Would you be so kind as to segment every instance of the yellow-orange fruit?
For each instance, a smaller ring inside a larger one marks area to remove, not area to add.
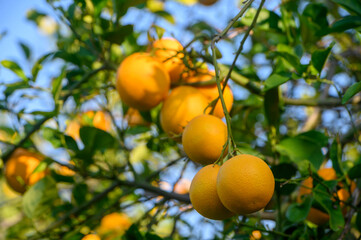
[[[223,147],[227,140],[227,128],[225,123],[220,119],[214,116],[210,115],[202,115],[195,118],[188,123],[184,130],[182,137],[182,142],[185,152],[190,159],[195,162],[205,165],[213,163],[221,156],[222,151]]]
[[[184,57],[183,51],[183,47],[180,42],[173,38],[162,38],[162,39],[154,41],[152,45],[155,52],[155,56],[162,62],[170,77],[171,83],[175,83],[179,81],[181,75],[185,68],[182,58]]]
[[[75,120],[72,121],[71,120],[67,127],[65,131],[66,134],[72,137],[72,138],[76,140],[80,139],[80,135],[79,133],[81,126],[79,122]]]
[[[216,99],[218,96],[219,98],[219,92],[216,84],[210,84],[212,85],[196,86],[195,86],[200,92],[206,96],[209,102],[209,103]],[[204,82],[212,80],[213,77],[214,79],[214,72],[210,71],[205,72],[203,71],[194,76],[185,79],[185,82],[188,83]],[[232,91],[228,85],[227,85],[224,90],[223,92],[223,96],[228,113],[232,108],[234,99]],[[214,115],[220,118],[223,118],[224,116],[223,108],[220,99],[218,99],[213,114]],[[207,108],[207,113],[209,113],[211,109],[210,107],[208,110]]]
[[[178,193],[179,194],[185,194],[189,193],[190,185],[191,185],[191,181],[188,179],[182,178],[175,184],[174,188],[174,192]]]
[[[148,126],[151,124],[145,120],[137,109],[131,108],[129,108],[124,118],[126,120],[129,127],[140,126]]]
[[[57,173],[64,176],[74,176],[76,173],[72,170],[66,166],[62,165],[61,164],[57,170]],[[74,165],[74,162],[72,161],[70,161],[69,164]]]
[[[218,0],[199,0],[199,3],[206,6],[210,6],[216,3]]]
[[[34,171],[43,159],[41,155],[34,153],[22,148],[17,148],[7,161],[5,167],[5,177],[9,186],[15,191],[20,193],[24,193],[26,191],[26,187],[34,184],[41,179],[47,175],[47,171],[43,171],[35,173],[33,173]]]
[[[101,239],[98,235],[94,234],[89,234],[85,236],[81,239],[84,240],[101,240]]]
[[[204,217],[216,220],[221,220],[226,219],[234,215],[234,214],[224,207],[219,198],[217,192],[216,181],[217,183],[217,175],[219,171],[220,167],[217,165],[207,165],[200,170],[195,176],[192,181],[190,188],[190,199],[194,209]]]
[[[80,139],[79,131],[82,125],[83,126],[91,125],[104,131],[110,131],[111,129],[111,121],[110,116],[102,111],[88,111],[86,112],[81,114],[76,117],[76,119],[72,120],[68,125],[65,131],[66,134],[70,136],[74,139],[76,140]]]
[[[183,132],[184,127],[195,117],[203,114],[204,109],[208,106],[206,97],[202,94],[195,88],[188,86],[181,86],[174,89],[171,93],[166,99],[163,104],[160,115],[160,122],[163,129],[168,135],[173,136],[178,135]]]
[[[109,116],[102,111],[97,111],[94,116],[93,121],[93,126],[104,131],[109,131],[111,128],[111,120]]]
[[[256,230],[252,231],[252,233],[250,237],[250,240],[257,240],[261,239],[262,235],[260,231],[259,230]]]
[[[141,110],[149,110],[159,104],[167,96],[170,86],[170,80],[169,75],[162,63],[155,58],[146,53],[134,53],[123,60],[123,61],[118,69],[117,80],[116,86],[122,100],[125,103],[129,106]]]
[[[118,213],[114,212],[103,217],[101,220],[100,226],[98,230],[99,234],[107,237],[107,239],[112,239],[123,234],[131,225],[132,223],[130,219],[126,214],[122,213]]]
[[[252,213],[260,210],[266,206],[271,199],[274,191],[275,183],[274,177],[272,172],[268,165],[261,159],[255,156],[244,154],[233,157],[225,162],[221,167],[218,174],[217,183],[217,191],[221,201],[226,208],[235,213],[243,215]]]
[[[315,208],[311,208],[309,213],[306,219],[317,225],[321,225],[326,224],[329,220],[329,215],[321,210]],[[313,178],[309,177],[303,181],[298,194],[297,202],[302,202],[302,196],[304,195],[311,194],[313,189]],[[317,173],[323,180],[328,181],[337,179],[336,173],[333,168],[322,168],[317,171]],[[349,191],[344,188],[342,188],[343,184],[339,183],[341,189],[337,191],[338,198],[342,201],[346,201],[350,196]],[[341,202],[340,205],[345,215],[347,209],[346,209],[343,202]],[[356,184],[353,181],[351,184],[351,192],[353,192]]]

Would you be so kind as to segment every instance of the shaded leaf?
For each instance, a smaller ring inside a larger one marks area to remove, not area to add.
[[[31,56],[31,51],[27,44],[23,43],[24,42],[19,42],[20,47],[21,47],[24,54],[26,58],[27,59],[29,60]]]
[[[335,43],[333,42],[327,49],[321,50],[317,50],[314,52],[313,52],[311,60],[312,64],[320,74],[332,49]]]
[[[34,185],[24,194],[22,202],[24,213],[30,218],[35,218],[46,212],[50,210],[53,205],[53,203],[58,196],[58,192],[56,187],[56,183],[51,177],[47,176],[47,177],[41,179]]]
[[[19,81],[21,82],[16,82],[11,84],[7,84],[6,87],[5,91],[4,92],[5,97],[9,97],[11,94],[17,90],[21,89],[25,89],[30,87],[28,83],[24,81]]]
[[[361,178],[361,164],[358,164],[354,166],[348,171],[348,174],[349,178],[353,179],[360,178]]]
[[[339,4],[349,11],[350,12],[356,13],[357,15],[361,16],[361,2],[358,0],[331,0],[334,2]]]
[[[361,211],[359,210],[357,214],[356,221],[356,226],[359,231],[361,231]]]
[[[343,18],[335,22],[334,22],[330,28],[326,30],[325,34],[336,32],[343,32],[349,29],[353,29],[356,28],[361,27],[361,17],[359,16],[347,16]]]
[[[300,222],[306,219],[312,205],[312,195],[305,195],[304,200],[302,203],[292,203],[288,208],[286,212],[286,218],[292,222]]]
[[[134,127],[133,127],[126,129],[125,134],[134,135],[144,133],[150,131],[150,128],[146,126],[136,126]]]
[[[300,74],[304,72],[306,70],[307,66],[303,65],[300,63],[300,59],[295,55],[287,52],[278,51],[273,53],[274,54],[277,56],[281,57],[285,60],[292,66],[294,67],[296,71]]]
[[[282,163],[280,164],[272,167],[272,171],[276,179],[291,179],[297,173],[297,169],[291,164],[287,163]],[[287,195],[293,192],[294,190],[297,186],[297,184],[293,183],[288,183],[284,185],[283,185],[285,181],[276,181],[275,184],[275,191],[283,195]]]
[[[139,231],[137,225],[133,224],[125,233],[125,236],[124,236],[126,240],[142,240],[144,239],[140,232]]]
[[[76,203],[79,205],[83,204],[86,200],[86,198],[88,191],[88,186],[84,183],[79,183],[74,186],[72,193]]]
[[[127,36],[131,34],[133,31],[133,26],[131,25],[124,25],[126,26],[122,26],[117,29],[113,31],[104,33],[103,35],[103,39],[116,44],[121,45]]]
[[[348,88],[345,93],[343,97],[342,98],[342,104],[344,104],[349,100],[355,95],[361,91],[361,82],[356,82],[358,83],[355,83]]]
[[[335,170],[337,174],[343,176],[343,171],[341,167],[342,150],[342,146],[335,140],[334,140],[331,146],[330,153],[330,157],[332,161],[332,165]]]
[[[52,51],[51,53],[46,54],[44,55],[35,62],[33,66],[31,71],[32,75],[32,81],[36,81],[39,71],[42,69],[42,65],[49,57],[53,55]]]

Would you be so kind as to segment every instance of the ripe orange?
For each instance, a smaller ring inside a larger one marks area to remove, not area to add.
[[[264,208],[271,199],[274,191],[275,183],[274,177],[272,172],[268,165],[261,159],[255,156],[244,154],[233,157],[225,162],[220,168],[217,179],[217,191],[221,201],[226,208],[235,213],[243,215],[255,212]]]
[[[85,236],[81,239],[84,240],[101,240],[101,239],[98,235],[94,234],[89,234]]]
[[[309,213],[307,217],[307,220],[317,225],[322,225],[328,222],[329,220],[329,215],[326,213],[320,210],[315,208],[311,208]],[[311,194],[313,189],[313,178],[309,177],[303,181],[299,191],[297,200],[298,202],[302,202],[302,196],[304,195]],[[318,170],[317,173],[320,177],[326,181],[334,180],[337,179],[336,173],[334,169],[332,168],[324,168]],[[346,201],[350,196],[349,191],[344,188],[341,187],[343,186],[340,182],[339,185],[341,189],[337,191],[337,195],[340,200],[342,201]],[[342,209],[344,214],[345,214],[347,210],[344,206],[344,202],[341,202],[340,205]],[[356,185],[353,181],[351,184],[351,191],[353,192],[356,186]]]
[[[199,0],[199,3],[206,6],[210,6],[216,3],[218,0]]]
[[[260,231],[258,230],[253,230],[251,235],[250,240],[257,240],[261,239],[262,235]]]
[[[76,173],[72,170],[66,166],[62,165],[60,165],[57,170],[57,173],[64,176],[74,176]],[[74,165],[74,163],[75,162],[71,161],[68,163]]]
[[[111,120],[109,115],[104,113],[103,111],[97,111],[94,116],[93,121],[93,126],[104,131],[109,131],[111,128]]]
[[[166,99],[163,104],[160,115],[160,122],[163,129],[168,135],[173,136],[178,135],[183,132],[183,128],[195,117],[203,114],[203,112],[207,105],[207,101],[206,97],[202,94],[195,88],[188,86],[181,86],[174,89]]]
[[[118,213],[114,212],[103,217],[101,220],[100,226],[98,230],[99,234],[107,237],[107,239],[112,239],[123,234],[131,225],[131,221],[127,215],[123,213]]]
[[[214,116],[210,115],[202,115],[195,118],[188,123],[184,130],[182,137],[182,142],[185,152],[190,159],[195,162],[205,165],[214,163],[220,156],[222,152],[223,147],[227,140],[227,128],[225,123],[220,119]]]
[[[129,108],[124,118],[127,122],[129,127],[140,126],[148,126],[151,124],[145,120],[137,109],[131,108]]]
[[[80,131],[81,126],[79,122],[75,120],[73,120],[69,122],[65,131],[66,135],[68,135],[72,137],[72,138],[76,140],[80,139],[79,131]]]
[[[154,41],[152,45],[155,50],[155,56],[163,63],[166,70],[169,74],[171,83],[175,83],[179,81],[181,75],[185,68],[182,58],[184,57],[183,51],[183,47],[180,42],[173,38],[162,38],[162,39]]]
[[[200,170],[195,176],[192,181],[190,188],[190,199],[194,209],[204,217],[216,220],[221,220],[226,219],[234,215],[234,214],[224,207],[218,196],[216,184],[217,180],[217,175],[220,169],[219,165],[207,165]]]
[[[191,182],[190,180],[185,178],[181,178],[175,185],[174,188],[174,192],[178,193],[179,194],[185,194],[189,193],[189,189],[190,189]]]
[[[41,179],[47,175],[47,171],[45,171],[34,173],[33,172],[44,158],[41,155],[34,153],[22,148],[17,148],[7,161],[5,168],[5,177],[9,186],[15,191],[20,193],[24,193],[26,191],[26,187],[34,184]]]
[[[219,95],[218,89],[216,84],[212,84],[210,85],[200,86],[196,86],[196,88],[200,90],[202,94],[204,94],[207,98],[209,102],[209,103],[216,99]],[[194,76],[185,79],[185,82],[189,83],[202,82],[210,81],[215,75],[215,73],[211,71],[206,71],[208,72],[201,72]],[[228,113],[230,111],[233,105],[234,97],[233,99],[233,94],[229,86],[227,85],[223,92],[223,95]],[[220,99],[219,99],[216,104],[213,114],[214,115],[220,118],[224,118],[224,114],[222,106]],[[211,109],[210,107],[208,110],[207,108],[207,113],[209,113]]]
[[[165,69],[164,65],[155,58],[146,53],[134,53],[123,60],[123,61],[118,69],[116,86],[122,100],[128,105],[139,110],[149,110],[159,104],[167,96],[170,86],[170,80],[168,72]]]

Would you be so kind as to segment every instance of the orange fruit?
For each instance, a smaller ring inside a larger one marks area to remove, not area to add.
[[[329,220],[329,215],[321,210],[315,208],[311,208],[309,213],[307,217],[307,220],[317,225],[321,225],[326,224]],[[304,195],[311,194],[313,189],[313,178],[309,177],[303,181],[298,194],[297,202],[302,202],[302,196]],[[337,179],[336,173],[333,168],[324,168],[318,170],[317,173],[323,180],[328,181]],[[341,189],[337,191],[338,198],[342,201],[346,201],[350,196],[349,192],[346,188],[342,188],[343,184],[339,183]],[[340,205],[342,209],[344,214],[345,214],[347,210],[344,206],[344,202],[341,202]],[[356,185],[353,181],[351,184],[351,192],[353,192],[356,186]]]
[[[203,112],[207,105],[207,101],[206,97],[202,94],[195,88],[188,86],[180,86],[175,88],[165,100],[162,107],[160,114],[160,122],[163,129],[168,135],[173,136],[178,135],[183,132],[183,128],[195,117],[203,114]]]
[[[43,159],[41,155],[34,153],[22,148],[17,148],[7,161],[5,167],[5,177],[9,186],[15,191],[19,193],[23,193],[26,191],[26,187],[34,184],[41,179],[47,175],[47,171],[43,171],[35,173],[33,173],[34,171]]]
[[[72,170],[66,166],[62,165],[60,165],[57,170],[57,173],[64,176],[74,176],[76,173]],[[71,161],[68,163],[74,165],[74,163],[75,162]]]
[[[204,167],[196,174],[191,183],[189,194],[190,194],[190,199],[194,209],[200,214],[205,217],[216,220],[221,220],[226,219],[233,216],[234,214],[224,207],[218,196],[216,184],[217,180],[217,176],[221,166],[215,165],[208,165]]]
[[[218,0],[199,0],[199,3],[206,6],[210,6],[216,3]]]
[[[122,213],[118,213],[114,212],[105,216],[101,219],[100,226],[98,230],[99,234],[107,237],[107,239],[112,239],[123,234],[132,224],[131,220],[130,219],[126,214]]]
[[[123,60],[123,61],[118,69],[116,86],[121,99],[129,106],[143,111],[149,110],[158,105],[167,96],[170,86],[170,80],[168,72],[165,69],[164,65],[155,58],[146,53],[134,53]]]
[[[212,85],[199,86],[195,86],[200,92],[206,96],[209,102],[209,103],[216,99],[219,95],[218,89],[216,84],[210,84]],[[213,77],[214,79],[215,73],[211,71],[209,71],[205,72],[203,71],[194,76],[190,77],[185,80],[185,82],[190,83],[200,82],[204,82],[212,80]],[[223,92],[223,96],[226,106],[228,112],[230,111],[233,105],[233,103],[234,99],[233,94],[229,86],[227,85]],[[213,114],[214,115],[220,118],[223,118],[224,116],[223,108],[220,99],[218,99]],[[211,109],[212,108],[208,108],[206,113],[209,113]]]
[[[81,126],[79,122],[75,120],[72,121],[71,120],[67,127],[65,131],[66,135],[70,136],[74,139],[76,140],[80,139],[79,131],[80,131]]]
[[[260,231],[258,230],[253,230],[251,235],[250,240],[257,240],[261,239],[262,235]]]
[[[189,189],[190,189],[191,182],[190,180],[185,178],[181,178],[175,185],[174,188],[174,192],[178,193],[179,194],[185,194],[189,193]]]
[[[155,51],[155,55],[163,64],[170,77],[171,83],[175,83],[179,81],[181,75],[185,68],[182,58],[184,57],[183,51],[183,47],[180,42],[173,38],[162,38],[162,39],[154,41],[152,45]]]
[[[221,155],[223,147],[227,140],[227,128],[225,123],[220,119],[214,116],[210,115],[202,115],[195,118],[188,123],[184,130],[182,137],[182,142],[185,152],[190,159],[195,162],[205,165],[214,163]]]
[[[109,131],[111,128],[111,120],[109,115],[104,113],[103,111],[97,111],[94,116],[93,121],[93,126],[104,131]]]
[[[127,122],[129,127],[140,126],[148,126],[151,124],[145,120],[137,109],[131,108],[129,108],[124,118]]]
[[[110,131],[111,129],[111,120],[110,116],[106,113],[102,111],[88,111],[86,112],[81,114],[76,117],[76,119],[72,120],[68,125],[65,131],[66,134],[70,136],[74,139],[76,140],[80,139],[79,131],[82,126],[87,126],[91,125],[95,127],[104,131]]]
[[[225,162],[220,168],[217,179],[217,191],[221,201],[226,208],[235,213],[240,215],[249,214],[260,210],[266,206],[271,199],[274,191],[275,183],[274,177],[272,172],[268,165],[261,159],[255,156],[244,154],[233,157]]]
[[[94,234],[89,234],[85,236],[81,239],[84,240],[101,240],[101,239],[98,235]]]

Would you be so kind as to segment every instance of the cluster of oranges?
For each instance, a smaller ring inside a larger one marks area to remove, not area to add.
[[[182,136],[182,143],[185,152],[191,160],[206,166],[197,173],[192,182],[190,189],[190,197],[193,207],[203,216],[213,219],[224,219],[237,214],[246,214],[260,210],[267,204],[273,195],[274,187],[274,177],[269,167],[262,159],[249,155],[239,155],[227,161],[221,166],[213,165],[226,149],[223,148],[227,140],[227,127],[221,119],[225,116],[219,98],[211,111],[210,103],[219,97],[217,85],[213,80],[215,73],[209,70],[201,69],[195,72],[189,70],[184,62],[183,46],[175,39],[165,38],[153,42],[151,51],[147,53],[135,53],[124,59],[118,70],[117,81],[117,89],[123,102],[131,107],[141,111],[150,110],[163,102],[160,113],[160,122],[163,129],[169,136],[174,137]],[[231,109],[233,102],[233,94],[229,86],[225,86],[223,94],[227,111]],[[189,86],[197,82],[196,87]],[[175,86],[169,93],[171,86]]]
[[[196,70],[187,68],[187,64],[184,63],[185,59],[183,46],[175,39],[171,38],[164,38],[153,42],[149,52],[145,53],[134,53],[123,60],[118,70],[116,86],[122,101],[133,109],[140,111],[147,111],[163,103],[160,115],[160,122],[163,129],[168,135],[172,137],[179,136],[188,122],[197,116],[202,115],[205,111],[210,112],[211,108],[206,109],[212,101],[219,97],[216,83],[211,79],[214,79],[214,73],[207,69],[200,69]],[[229,86],[226,86],[223,93],[228,111],[233,106],[233,95]],[[217,101],[212,115],[222,118],[224,116],[220,100]],[[189,86],[196,83],[200,84],[195,86]],[[169,92],[173,86],[175,86],[170,93]],[[205,84],[201,84],[203,82],[208,82]]]

